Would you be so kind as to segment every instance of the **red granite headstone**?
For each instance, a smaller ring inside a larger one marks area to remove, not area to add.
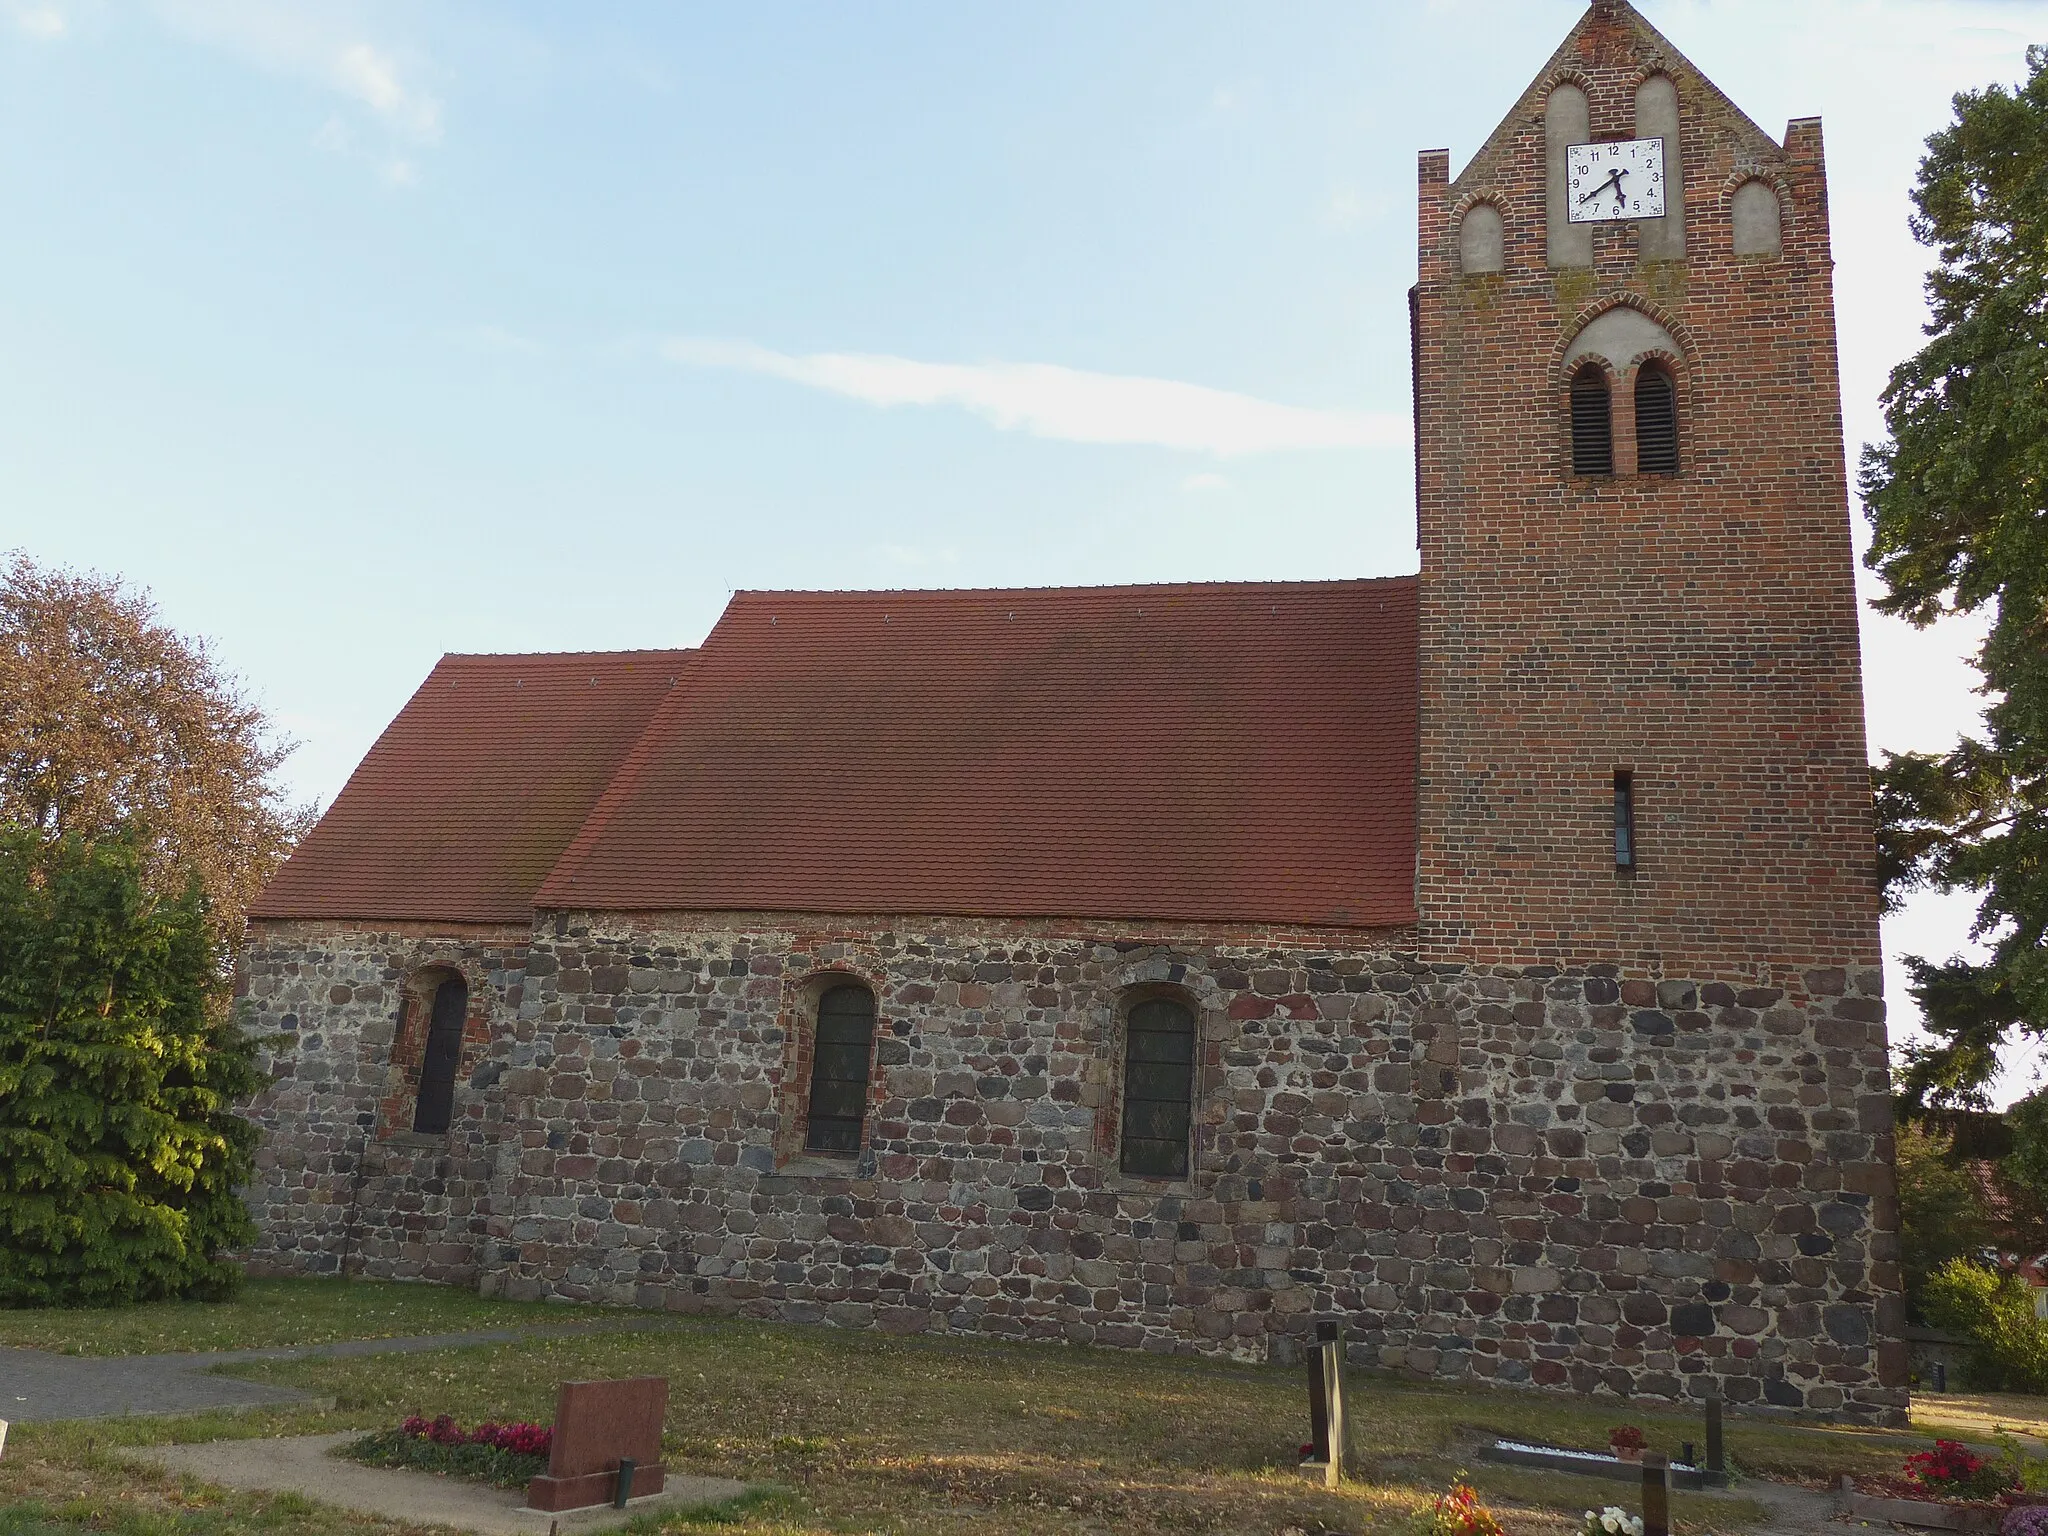
[[[668,1393],[666,1377],[646,1377],[621,1380],[561,1383],[547,1472],[530,1480],[527,1496],[528,1508],[552,1512],[610,1503],[614,1501],[621,1460],[630,1458],[635,1464],[630,1493],[635,1498],[662,1492],[666,1472],[660,1460],[662,1428]]]

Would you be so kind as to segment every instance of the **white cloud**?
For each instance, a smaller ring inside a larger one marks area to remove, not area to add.
[[[431,145],[441,138],[441,106],[421,80],[425,66],[399,46],[370,38],[351,5],[338,3],[315,6],[276,4],[263,0],[155,0],[154,10],[167,25],[195,41],[231,53],[264,70],[309,82],[339,97],[378,128],[393,148],[376,156],[381,174],[393,184],[410,185],[418,179],[415,163],[395,145]],[[357,136],[338,115],[324,125],[314,140],[320,148],[343,155],[355,153]]]
[[[1230,482],[1225,476],[1211,471],[1188,475],[1182,482],[1182,490],[1190,492],[1210,492],[1227,488]]]
[[[1150,445],[1223,456],[1317,448],[1403,447],[1411,440],[1407,415],[1291,406],[1174,380],[1098,373],[1049,364],[953,364],[925,362],[882,354],[787,354],[746,342],[677,337],[663,344],[662,354],[676,363],[768,375],[879,406],[958,406],[1003,429],[1074,442]]]
[[[20,0],[15,0],[4,7],[5,18],[16,30],[26,36],[43,41],[54,41],[67,35],[70,29],[68,14],[61,5],[53,3],[24,3]]]

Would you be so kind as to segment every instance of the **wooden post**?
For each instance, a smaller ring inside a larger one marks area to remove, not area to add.
[[[1326,1487],[1337,1488],[1349,1474],[1349,1431],[1347,1407],[1345,1400],[1345,1349],[1343,1329],[1335,1325],[1322,1325],[1328,1329],[1328,1337],[1320,1346],[1327,1413],[1327,1455],[1325,1479]]]
[[[1330,1454],[1329,1409],[1325,1371],[1324,1347],[1319,1340],[1306,1348],[1306,1358],[1311,1428],[1311,1462],[1327,1464]]]
[[[1723,1410],[1722,1400],[1717,1396],[1708,1398],[1706,1405],[1706,1471],[1715,1475],[1725,1470],[1722,1414]]]
[[[1642,1478],[1642,1501],[1644,1536],[1669,1536],[1669,1490],[1666,1458],[1660,1454],[1646,1452],[1643,1457]]]

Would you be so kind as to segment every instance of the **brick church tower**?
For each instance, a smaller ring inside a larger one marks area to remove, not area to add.
[[[1466,1134],[1476,1177],[1503,1152],[1509,1181],[1598,1175],[1585,1210],[1606,1243],[1669,1245],[1647,1273],[1685,1279],[1705,1306],[1671,1309],[1668,1371],[1756,1373],[1725,1390],[1785,1407],[1885,1406],[1904,1380],[1878,916],[1820,123],[1797,119],[1775,143],[1624,0],[1596,0],[1457,180],[1441,150],[1420,156],[1419,281],[1413,297],[1421,592],[1417,900],[1422,959],[1491,976],[1501,1003],[1465,1025],[1455,1092],[1488,1105],[1489,1135]],[[1585,1259],[1533,1206],[1527,1227],[1572,1264]],[[1597,1371],[1538,1363],[1535,1377],[1592,1386]],[[1645,1298],[1617,1321],[1665,1319]]]

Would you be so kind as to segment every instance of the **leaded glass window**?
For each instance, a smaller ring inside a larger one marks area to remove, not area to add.
[[[1149,999],[1133,1005],[1127,1017],[1124,1080],[1121,1166],[1123,1173],[1151,1177],[1185,1178],[1188,1174],[1196,1037],[1194,1016],[1185,1005],[1169,999]]]
[[[808,1106],[806,1149],[814,1152],[851,1153],[859,1151],[867,1099],[874,1026],[874,1001],[871,992],[859,985],[837,985],[826,991],[819,1000]]]

